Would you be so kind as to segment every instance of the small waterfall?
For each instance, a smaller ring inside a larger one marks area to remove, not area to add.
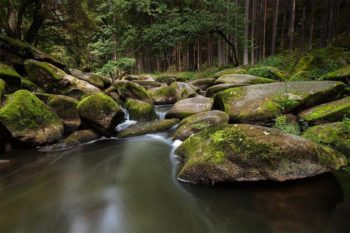
[[[165,118],[166,113],[170,110],[173,105],[156,105],[155,107],[155,111],[157,115],[160,120],[164,120]]]
[[[122,110],[124,113],[125,121],[117,126],[116,129],[116,131],[120,131],[125,129],[132,125],[137,123],[137,121],[131,120],[130,120],[128,111],[127,110],[127,109],[122,108]]]

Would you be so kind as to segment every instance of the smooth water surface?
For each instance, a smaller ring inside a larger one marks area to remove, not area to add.
[[[178,162],[172,154],[173,148],[170,142],[159,136],[144,136],[125,140],[102,140],[67,152],[46,154],[41,154],[35,151],[21,152],[22,156],[8,154],[8,158],[15,158],[8,168],[0,170],[0,233],[47,233],[51,232],[64,233],[109,233],[120,232],[124,233],[209,232],[218,233],[223,232],[349,232],[349,208],[348,189],[341,187],[333,174],[288,184],[240,184],[210,187],[189,185],[178,182],[175,177]],[[349,176],[341,174],[338,179],[349,185]]]

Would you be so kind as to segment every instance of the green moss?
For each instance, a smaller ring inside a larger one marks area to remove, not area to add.
[[[307,71],[299,71],[293,75],[290,79],[289,81],[307,81],[312,80],[312,78],[311,74]]]
[[[280,130],[283,132],[292,134],[296,135],[300,135],[301,132],[300,131],[299,125],[295,122],[291,122],[286,115],[280,115],[275,118],[275,122],[273,128]]]
[[[21,81],[21,88],[27,90],[31,92],[44,93],[45,91],[30,80],[25,78],[22,78]]]
[[[48,75],[58,81],[62,79],[66,74],[62,70],[51,64],[46,62],[41,62],[33,60],[26,60],[24,63],[26,70],[29,76],[30,77],[35,79],[35,77],[32,77],[39,74],[37,73],[39,70],[43,70],[46,75]]]
[[[236,87],[238,88],[231,88],[220,92],[215,95],[214,96],[214,106],[218,107],[219,109],[224,111],[227,112],[229,108],[230,107],[225,105],[227,104],[230,104],[230,100],[234,98],[239,98],[245,95],[246,95],[246,93],[245,89],[241,87]]]
[[[264,66],[259,66],[261,67],[256,67],[249,70],[248,73],[248,74],[253,75],[260,77],[276,80],[285,80],[287,79],[287,75],[285,74],[280,70],[274,67]]]
[[[333,72],[331,72],[322,76],[322,79],[327,80],[333,80],[342,81],[348,83],[350,83],[350,66],[346,66],[342,68]]]
[[[0,105],[1,103],[2,96],[5,94],[5,89],[6,85],[5,80],[4,82],[1,78],[0,81]]]
[[[233,74],[247,74],[247,70],[242,68],[232,68],[234,69],[229,69],[223,70],[219,72],[218,72],[213,76],[216,78],[226,75]]]
[[[23,131],[27,130],[44,128],[49,125],[54,124],[60,123],[60,120],[56,114],[51,108],[46,105],[39,99],[33,94],[25,90],[20,90],[9,96],[7,100],[5,105],[0,109],[0,121],[7,127],[11,128],[11,132],[16,131]]]
[[[20,89],[21,83],[21,77],[15,70],[8,66],[4,64],[0,63],[0,79],[3,79],[7,84],[7,88],[8,86],[11,90],[12,91],[19,89]]]
[[[85,117],[92,116],[94,116],[100,112],[110,112],[111,110],[116,111],[120,111],[121,109],[119,105],[114,101],[114,99],[109,96],[102,93],[97,94],[91,95],[81,100],[77,106],[79,113]]]
[[[157,119],[157,116],[154,109],[153,105],[143,101],[132,99],[127,99],[127,101],[125,103],[125,108],[128,110],[130,117],[131,120],[144,121],[149,121]]]

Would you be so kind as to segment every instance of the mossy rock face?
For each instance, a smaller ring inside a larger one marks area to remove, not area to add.
[[[194,183],[200,183],[211,184],[219,182],[253,181],[270,180],[282,182],[282,181],[293,180],[314,176],[331,171],[336,170],[348,164],[347,159],[341,154],[328,147],[317,144],[301,137],[283,133],[279,130],[258,126],[241,124],[243,125],[231,125],[211,127],[204,130],[190,137],[177,149],[175,153],[184,158],[184,165],[178,175],[179,179]]]
[[[21,88],[21,79],[22,77],[13,69],[11,67],[4,64],[0,63],[0,79],[1,79],[5,81],[7,85],[6,86],[9,92],[11,93]]]
[[[312,80],[312,78],[309,72],[307,71],[300,71],[296,73],[290,78],[289,82],[290,81],[308,81]]]
[[[214,85],[215,81],[215,79],[213,78],[201,78],[203,79],[198,79],[190,82],[190,84],[198,88],[203,91],[204,91],[210,87]]]
[[[102,91],[96,87],[88,82],[78,79],[64,72],[64,71],[53,65],[45,62],[40,62],[33,60],[26,60],[24,64],[28,74],[28,78],[42,88],[47,92],[53,94],[58,94],[67,95],[72,97],[79,98],[84,95],[91,94],[96,94]]]
[[[168,130],[175,126],[175,125],[179,123],[179,119],[168,119],[166,120],[158,120],[150,122],[144,123],[139,123],[131,126],[119,132],[118,131],[117,137],[122,138],[132,137],[139,136],[147,134],[163,132]]]
[[[124,105],[126,109],[127,109],[129,114],[130,120],[134,120],[142,122],[148,121],[152,121],[157,119],[157,116],[153,105],[139,100],[131,99],[127,99]]]
[[[177,97],[176,88],[173,86],[163,86],[165,87],[153,88],[148,91],[148,92],[151,97],[153,103],[156,104],[163,105],[168,104],[172,104],[176,103],[177,99]]]
[[[228,124],[229,120],[229,116],[224,112],[214,110],[216,111],[201,112],[203,113],[196,114],[186,118],[181,121],[173,137],[174,140],[182,140],[182,141],[186,139],[192,135],[201,131],[202,130],[211,126],[226,124]]]
[[[330,122],[334,122],[343,120],[345,116],[350,116],[350,97],[347,97],[342,99],[328,103],[320,105],[304,111],[299,114],[299,117],[305,121],[310,123],[315,124]]]
[[[180,82],[184,80],[180,77],[173,75],[166,75],[156,78],[156,81],[162,83],[166,83],[164,84],[170,85],[175,82]]]
[[[65,132],[66,133],[70,133],[77,130],[80,126],[81,124],[81,120],[78,113],[77,106],[79,102],[78,101],[78,100],[71,97],[60,95],[45,94],[41,94],[37,93],[36,96],[46,103],[50,107],[55,110],[55,111],[62,121],[64,126]]]
[[[76,69],[70,69],[71,74],[75,77],[81,80],[87,81],[89,83],[99,88],[104,88],[105,84],[102,78],[98,75],[93,74],[89,73],[86,73]]]
[[[45,93],[45,91],[36,84],[30,80],[25,78],[22,78],[21,81],[21,89],[27,90],[31,92],[41,93]]]
[[[0,61],[24,71],[23,63],[27,59],[34,59],[40,61],[44,61],[53,64],[61,69],[65,69],[66,65],[49,55],[35,48],[29,44],[25,42],[8,37],[0,35]]]
[[[123,76],[122,80],[133,81],[154,81],[156,80],[152,77],[154,76],[148,75],[128,75],[124,77]]]
[[[136,81],[132,81],[132,82],[137,84],[143,87],[147,90],[154,88],[160,87],[162,84],[156,81],[144,80],[134,80]]]
[[[170,110],[166,115],[165,117],[168,119],[173,118],[183,119],[190,116],[195,114],[212,110],[214,101],[213,100],[213,99],[200,96],[200,97],[191,98],[182,100],[177,102]]]
[[[86,123],[90,125],[101,134],[107,136],[111,136],[116,126],[124,120],[124,114],[119,104],[110,97],[104,94],[100,93],[101,94],[97,94],[89,96],[80,101],[78,105],[78,112],[80,116]]]
[[[211,97],[218,93],[219,92],[232,88],[233,88],[238,86],[235,84],[219,84],[208,88],[206,91],[206,96]]]
[[[41,145],[53,142],[61,138],[63,133],[63,124],[58,116],[51,107],[48,106],[33,94],[25,90],[19,90],[8,97],[4,105],[0,110],[0,121],[11,134],[13,138],[19,141],[32,146]]]
[[[234,74],[247,74],[248,71],[246,69],[240,68],[235,68],[231,69],[226,69],[216,73],[214,76],[214,78],[218,78],[225,75]]]
[[[197,94],[196,90],[198,90],[199,89],[195,87],[190,84],[182,82],[175,82],[170,85],[175,88],[176,92],[176,97],[177,101],[184,99],[185,99],[197,96]]]
[[[238,87],[239,86],[243,86],[255,84],[262,84],[275,82],[274,80],[246,74],[233,74],[229,75],[226,75],[222,76],[216,80],[215,84],[233,84]]]
[[[322,77],[322,79],[327,80],[341,81],[347,84],[348,85],[350,85],[350,66],[347,66],[333,72],[327,74]]]
[[[118,94],[119,98],[123,101],[124,101],[129,98],[135,99],[149,103],[152,103],[151,98],[149,94],[145,88],[135,83],[127,81],[115,81],[112,86],[106,90],[106,93],[110,93],[114,92]]]
[[[96,132],[90,129],[86,129],[88,130],[83,130],[77,131],[73,133],[66,138],[62,140],[62,142],[52,145],[47,146],[40,149],[41,152],[46,152],[61,151],[70,150],[80,146],[84,144],[84,143],[88,143],[99,139],[100,135]]]
[[[260,66],[262,67],[257,67],[253,68],[248,71],[248,74],[256,76],[274,80],[283,81],[287,80],[287,75],[277,68],[268,66]]]
[[[329,146],[345,154],[350,159],[350,129],[344,125],[344,122],[335,122],[333,123],[325,124],[312,127],[308,129],[304,132],[303,137],[318,143]]]
[[[279,82],[268,84],[253,85],[228,89],[215,95],[215,105],[216,109],[222,110],[229,114],[231,121],[248,123],[252,122],[257,123],[259,122],[264,123],[269,122],[277,116],[283,114],[288,113],[297,109],[303,109],[317,105],[333,99],[340,94],[344,89],[345,85],[341,82],[323,81],[307,81],[305,82]]]
[[[6,89],[5,91],[6,85],[5,80],[4,82],[1,78],[0,80],[0,106],[2,103],[2,98],[6,93]]]

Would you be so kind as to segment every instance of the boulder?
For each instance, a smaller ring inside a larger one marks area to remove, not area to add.
[[[154,88],[160,87],[162,84],[156,81],[144,80],[134,80],[136,81],[132,81],[132,82],[137,84],[143,87],[147,90]]]
[[[147,134],[157,133],[169,130],[177,124],[179,123],[179,119],[169,119],[165,120],[158,120],[150,122],[144,123],[139,123],[131,126],[117,133],[117,137],[122,138],[139,136]]]
[[[81,120],[78,113],[77,106],[79,102],[78,101],[78,100],[71,97],[61,95],[43,94],[37,93],[36,96],[46,103],[49,106],[55,111],[62,121],[64,126],[64,132],[66,133],[70,133],[77,130],[80,126],[81,124]]]
[[[323,76],[322,79],[326,80],[341,81],[347,84],[348,85],[350,85],[350,66],[346,66],[342,68],[333,72],[331,72]]]
[[[8,97],[4,105],[0,110],[0,121],[6,128],[14,139],[23,143],[34,146],[46,144],[53,142],[61,138],[63,133],[63,124],[58,116],[51,107],[48,106],[33,94],[25,90],[19,90]]]
[[[215,111],[211,111],[199,113],[188,117],[182,120],[177,128],[176,132],[174,134],[173,139],[176,140],[181,140],[183,141],[192,135],[201,131],[202,130],[211,126],[219,125],[224,124],[228,124],[229,122],[229,117],[225,112],[214,110]]]
[[[175,104],[174,105],[166,115],[167,120],[168,119],[173,118],[183,119],[189,116],[199,113],[212,110],[214,101],[213,100],[213,99],[200,96],[201,97],[190,98],[179,101]]]
[[[80,146],[84,144],[84,143],[88,143],[99,139],[100,135],[94,131],[90,129],[86,129],[88,130],[83,130],[77,131],[73,133],[66,138],[62,140],[62,142],[52,145],[47,146],[40,149],[41,152],[46,152],[61,151],[70,150]]]
[[[184,158],[184,165],[180,171],[178,176],[180,180],[184,180],[193,183],[200,183],[211,184],[221,182],[252,181],[259,181],[268,180],[281,182],[315,176],[347,166],[348,162],[345,156],[328,147],[317,144],[304,138],[284,133],[278,130],[259,126],[242,124],[240,125],[228,125],[212,127],[206,129],[190,137],[177,149],[175,153]]]
[[[130,120],[133,120],[143,122],[148,121],[152,121],[157,119],[157,115],[156,113],[153,105],[149,103],[138,100],[132,99],[127,99],[124,105],[124,106],[128,111]]]
[[[5,81],[7,85],[6,84],[7,91],[11,93],[21,88],[21,77],[15,70],[8,66],[4,64],[0,63],[0,79],[4,80]]]
[[[78,112],[81,118],[89,125],[94,129],[101,134],[105,136],[111,136],[116,126],[124,120],[124,113],[120,105],[116,102],[110,97],[102,93],[89,96],[80,101],[77,107],[78,108]]]
[[[203,91],[210,87],[214,85],[215,79],[213,78],[201,78],[203,79],[198,79],[190,82],[190,84],[198,88]]]
[[[198,90],[199,89],[187,83],[181,82],[175,82],[170,85],[173,86],[175,88],[176,92],[176,97],[177,101],[184,99],[185,99],[197,96],[197,94],[196,90]]]
[[[45,91],[36,84],[30,80],[26,78],[22,78],[21,81],[21,89],[27,90],[31,92],[41,93],[45,93]]]
[[[58,94],[67,95],[73,97],[79,98],[84,95],[89,94],[93,94],[101,92],[98,88],[91,84],[85,81],[76,78],[66,73],[62,70],[49,63],[32,60],[26,60],[24,64],[30,80],[37,84],[47,92],[53,94]]]
[[[129,98],[135,99],[150,103],[152,102],[149,94],[145,88],[135,83],[127,81],[115,81],[111,87],[106,90],[106,94],[114,93],[112,92],[117,93],[121,101],[124,101]]]
[[[226,75],[222,76],[215,81],[215,84],[234,84],[234,86],[243,86],[255,84],[262,84],[275,82],[274,80],[251,75],[243,74],[233,74],[229,75]]]
[[[225,75],[234,74],[247,74],[247,70],[242,68],[233,68],[231,69],[226,69],[216,73],[214,76],[214,78],[218,78]]]
[[[330,123],[316,126],[309,128],[304,132],[303,137],[315,142],[318,143],[329,146],[345,154],[350,159],[350,124],[348,125],[344,122],[333,122],[335,123]]]
[[[288,113],[295,110],[314,106],[333,99],[343,91],[345,86],[342,82],[322,81],[308,81],[304,82],[279,82],[268,84],[253,85],[228,89],[215,95],[215,107],[228,113],[231,121],[246,122],[267,122],[282,114]]]
[[[350,116],[350,97],[347,97],[342,99],[320,105],[306,110],[301,112],[299,115],[300,118],[305,121],[312,124],[316,124],[330,122],[334,122],[343,120],[345,116]]]
[[[102,80],[101,76],[90,73],[86,73],[81,71],[77,69],[70,69],[71,74],[75,77],[81,80],[83,80],[99,88],[104,88],[105,84],[103,78]]]
[[[180,77],[172,75],[163,75],[163,76],[156,78],[156,81],[161,83],[165,83],[165,84],[169,85],[175,82],[180,82],[184,80]]]
[[[287,80],[287,75],[277,68],[268,66],[261,66],[250,69],[248,72],[248,74],[257,76],[274,80],[283,81]]]
[[[211,97],[218,93],[219,92],[235,87],[237,87],[237,85],[235,84],[219,84],[208,88],[206,91],[206,96]]]
[[[151,97],[153,104],[157,104],[161,105],[172,104],[176,103],[177,99],[176,93],[176,89],[175,87],[171,85],[172,86],[166,86],[157,88],[153,88],[148,91],[148,92]]]

